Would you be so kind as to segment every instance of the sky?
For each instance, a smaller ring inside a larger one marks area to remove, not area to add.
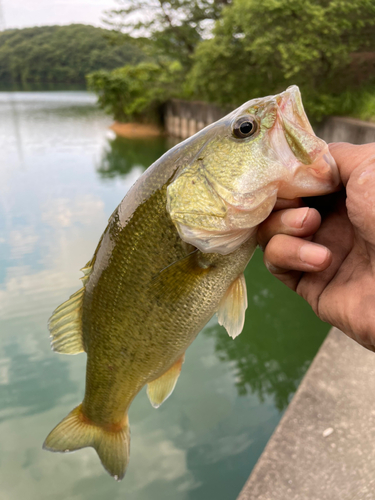
[[[56,24],[63,25],[74,23],[79,23],[90,24],[96,26],[103,26],[101,20],[104,11],[118,7],[116,0],[0,0],[0,4],[2,8],[3,22],[6,28],[20,28],[33,26],[52,25]]]

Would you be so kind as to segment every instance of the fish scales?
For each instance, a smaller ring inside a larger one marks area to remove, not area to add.
[[[67,452],[90,446],[96,450],[105,469],[116,479],[123,479],[128,464],[130,450],[129,405],[145,384],[151,405],[158,408],[172,393],[180,373],[186,349],[214,313],[233,339],[242,331],[247,305],[246,285],[243,272],[256,246],[256,228],[271,212],[277,199],[324,194],[334,191],[340,185],[337,168],[325,142],[315,136],[304,112],[299,90],[294,85],[279,95],[252,100],[166,153],[141,176],[112,215],[92,259],[83,269],[83,287],[54,311],[49,323],[52,349],[67,354],[87,353],[86,386],[83,402],[69,413],[47,436],[43,447],[52,451]]]
[[[116,215],[108,230],[115,233],[115,242],[110,263],[102,272],[99,281],[91,286],[91,280],[89,280],[83,302],[82,322],[86,349],[88,355],[86,389],[82,408],[89,419],[104,425],[121,422],[133,398],[146,383],[158,377],[179,359],[204,325],[210,319],[224,292],[235,278],[244,270],[254,248],[254,244],[248,241],[231,257],[215,254],[205,255],[200,252],[193,257],[199,262],[199,257],[215,266],[209,271],[209,275],[191,276],[192,288],[187,284],[177,298],[158,296],[158,288],[152,284],[162,270],[187,256],[188,252],[166,210],[166,186],[164,186],[138,207],[125,227],[117,231],[112,227],[119,225]],[[101,369],[97,367],[96,359],[101,359]],[[118,257],[121,263],[121,273],[118,269]],[[237,265],[233,265],[233,259],[237,260]],[[185,310],[185,314],[181,316],[181,310]]]

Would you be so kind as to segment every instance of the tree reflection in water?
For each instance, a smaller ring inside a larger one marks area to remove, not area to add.
[[[215,350],[220,361],[234,363],[233,367],[235,382],[239,395],[255,393],[262,402],[266,397],[272,397],[279,412],[285,409],[312,360],[312,356],[317,352],[330,326],[317,319],[309,305],[298,296],[279,282],[268,272],[263,264],[261,253],[258,249],[245,273],[247,285],[249,306],[247,312],[244,330],[235,340],[231,339],[223,328],[218,325],[204,330],[204,334],[215,338]]]
[[[97,168],[98,172],[103,179],[110,179],[123,176],[130,172],[135,167],[147,168],[170,148],[174,145],[167,137],[154,137],[138,139],[128,139],[120,137],[114,139],[110,139],[106,148],[104,149],[101,160]]]

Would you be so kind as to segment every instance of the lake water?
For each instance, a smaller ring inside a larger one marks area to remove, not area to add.
[[[70,92],[0,92],[0,469],[0,498],[6,500],[93,500],[105,498],[135,500],[226,500],[235,499],[260,455],[328,330],[328,326],[317,319],[304,301],[276,281],[263,267],[261,253],[256,254],[246,272],[249,304],[244,332],[234,341],[213,319],[188,350],[180,379],[172,396],[157,410],[152,408],[143,389],[133,403],[129,415],[132,433],[131,458],[126,478],[118,484],[104,471],[94,450],[90,448],[71,454],[54,454],[42,450],[42,444],[49,431],[84,397],[85,355],[67,356],[50,351],[47,321],[53,309],[80,287],[81,268],[91,257],[109,216],[139,175],[170,146],[165,139],[131,141],[114,137],[107,128],[112,121],[95,107],[95,97],[85,92]]]

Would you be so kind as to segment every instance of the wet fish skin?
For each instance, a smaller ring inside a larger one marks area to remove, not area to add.
[[[131,402],[144,385],[158,378],[182,358],[187,348],[218,308],[223,296],[231,284],[244,270],[256,246],[255,238],[250,238],[231,255],[207,254],[194,250],[181,239],[166,209],[167,185],[162,185],[145,201],[137,206],[124,227],[121,218],[121,206],[114,212],[93,258],[91,274],[85,286],[81,308],[82,348],[87,354],[86,387],[83,403],[50,433],[43,447],[52,451],[71,451],[87,446],[94,446],[106,470],[117,479],[123,478],[128,463],[130,435],[127,414]],[[156,174],[155,185],[159,181]]]
[[[233,338],[241,331],[246,307],[246,290],[242,274],[256,247],[256,226],[272,211],[278,192],[289,198],[302,194],[323,194],[337,187],[336,166],[323,158],[328,151],[326,144],[313,136],[296,90],[292,89],[280,95],[251,101],[232,113],[166,153],[141,176],[112,215],[92,259],[84,269],[83,287],[55,311],[50,320],[52,349],[66,354],[87,353],[86,387],[83,401],[47,437],[43,447],[52,451],[71,451],[88,446],[94,447],[107,471],[117,479],[123,478],[129,459],[130,434],[127,413],[132,400],[146,383],[151,403],[157,407],[170,395],[178,378],[186,349],[215,312]],[[257,134],[242,141],[233,137],[232,128],[237,118],[253,112],[259,122]]]
[[[106,232],[111,235],[111,260],[101,272],[99,280],[89,278],[83,302],[82,324],[85,350],[88,354],[86,388],[83,411],[90,420],[102,425],[117,424],[122,421],[133,398],[145,384],[159,377],[181,357],[199,332],[215,312],[224,293],[237,276],[244,270],[255,248],[255,240],[248,240],[233,255],[207,254],[191,250],[181,239],[166,210],[166,186],[163,186],[137,208],[126,226],[118,231],[119,219],[116,213]],[[106,253],[104,246],[98,250]]]

